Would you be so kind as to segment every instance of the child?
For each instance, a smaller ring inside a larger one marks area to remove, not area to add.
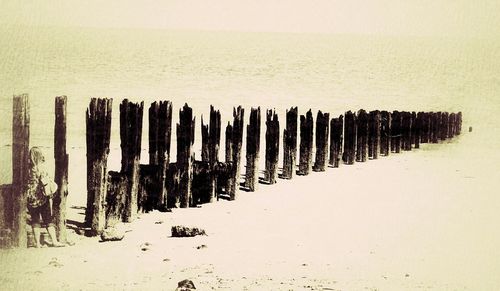
[[[50,197],[45,194],[44,187],[49,183],[53,183],[49,177],[45,167],[45,158],[40,149],[36,147],[32,147],[30,151],[29,164],[29,170],[26,188],[27,196],[28,208],[31,218],[31,222],[36,245],[37,249],[40,247],[40,237],[41,217],[46,227],[52,242],[52,247],[61,247],[66,246],[57,240],[55,228],[51,211],[50,200],[49,202]]]

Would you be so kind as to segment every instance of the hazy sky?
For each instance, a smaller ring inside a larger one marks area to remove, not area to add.
[[[0,0],[0,23],[41,25],[111,27],[141,27],[156,28],[226,30],[340,33],[376,33],[389,34],[475,36],[488,37],[500,35],[500,0],[329,0],[208,0],[204,1],[188,0],[144,0],[140,1],[120,0],[101,1],[97,0],[22,0],[8,1]]]

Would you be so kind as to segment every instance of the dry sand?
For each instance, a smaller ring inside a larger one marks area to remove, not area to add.
[[[222,201],[192,209],[174,209],[173,213],[143,213],[138,220],[125,226],[130,230],[122,241],[101,243],[97,239],[75,235],[76,245],[71,247],[18,250],[1,250],[0,255],[0,285],[2,290],[175,290],[178,280],[191,279],[199,290],[451,290],[499,290],[500,243],[498,211],[500,203],[495,184],[499,180],[497,142],[484,146],[483,142],[490,142],[486,132],[464,133],[453,141],[435,145],[424,145],[422,149],[333,169],[288,181],[280,180],[274,186],[260,185],[256,193],[241,192],[236,202]],[[179,224],[204,228],[209,235],[190,238],[170,238],[170,226]],[[83,221],[82,210],[70,208],[71,218]]]

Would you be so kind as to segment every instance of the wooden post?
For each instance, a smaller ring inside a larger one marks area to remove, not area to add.
[[[459,135],[461,134],[462,126],[462,112],[458,112],[457,115],[457,133],[455,134]]]
[[[391,113],[387,111],[381,111],[380,116],[381,120],[380,121],[380,154],[383,156],[387,156],[390,154],[391,144]]]
[[[337,118],[332,118],[330,124],[330,157],[329,162],[330,166],[337,168],[339,167],[339,162],[341,158],[342,152],[343,130],[343,115],[341,115]]]
[[[12,186],[11,199],[12,235],[12,244],[14,247],[27,248],[27,237],[26,224],[27,216],[26,212],[27,208],[27,198],[24,190],[27,180],[29,164],[29,147],[30,125],[30,110],[28,93],[13,97],[13,123],[12,132],[13,136],[12,147]]]
[[[443,115],[443,130],[442,139],[444,140],[449,138],[449,114],[448,112],[444,112]]]
[[[53,198],[53,205],[52,205],[57,232],[58,240],[63,243],[67,242],[66,229],[66,200],[68,193],[68,155],[66,151],[66,137],[67,129],[66,125],[67,101],[67,96],[60,96],[55,98],[55,114],[54,147],[55,169],[55,181],[58,185],[58,189]]]
[[[167,201],[168,192],[165,185],[167,173],[170,161],[171,134],[172,122],[172,103],[169,101],[162,101],[158,102],[154,101],[149,108],[149,147],[150,165],[157,166],[158,171],[157,176],[157,182],[160,186],[156,201],[151,201],[157,209],[163,210],[164,208],[168,208]]]
[[[284,150],[283,159],[283,172],[282,177],[285,179],[292,179],[295,173],[295,169],[297,156],[297,135],[298,107],[292,107],[286,111],[286,127],[283,133],[283,146]]]
[[[433,138],[432,142],[434,143],[438,143],[440,139],[441,118],[441,112],[436,112],[434,118],[433,123],[434,121],[433,134]]]
[[[279,150],[279,137],[280,133],[278,117],[274,110],[267,110],[266,119],[266,155],[265,153],[266,162],[265,181],[270,184],[275,184],[276,180],[278,164]]]
[[[180,121],[177,125],[177,165],[179,172],[179,184],[180,208],[186,208],[193,205],[192,196],[193,165],[194,159],[194,154],[192,150],[194,139],[195,117],[194,119],[192,109],[186,103],[183,108],[179,112],[179,117]]]
[[[209,158],[209,126],[207,123],[205,126],[203,119],[203,115],[201,118],[201,133],[202,139],[201,156],[201,160],[204,162],[208,162]]]
[[[453,138],[456,134],[456,114],[454,113],[450,113],[449,118],[449,138]]]
[[[412,126],[411,113],[409,112],[401,112],[402,120],[401,124],[402,124],[401,130],[402,140],[402,147],[404,151],[411,151],[411,136]]]
[[[107,180],[108,182],[107,189],[105,215],[106,219],[105,226],[106,228],[111,227],[120,222],[123,221],[125,213],[127,196],[128,180],[125,174],[119,172],[109,171]]]
[[[311,110],[309,110],[304,117],[304,115],[300,115],[300,155],[299,170],[298,175],[307,175],[310,173],[312,166],[312,157],[313,135],[313,119]]]
[[[368,115],[365,110],[362,109],[358,111],[356,127],[357,127],[356,158],[356,162],[364,162],[367,160],[368,150],[367,152],[368,146]]]
[[[143,102],[139,103],[133,103],[126,99],[124,99],[120,105],[120,132],[122,160],[121,172],[125,174],[128,180],[127,197],[127,202],[124,220],[126,222],[131,222],[136,218],[138,209],[139,172],[142,134],[143,108]]]
[[[430,114],[427,112],[421,112],[418,114],[421,114],[420,121],[420,143],[428,143],[429,141],[430,118]]]
[[[105,205],[107,193],[107,182],[108,177],[107,168],[107,160],[109,152],[112,112],[112,99],[92,98],[89,107],[86,112],[87,173],[87,205],[85,221],[87,226],[91,227],[93,235],[98,235],[105,227]]]
[[[402,130],[401,132],[402,124],[402,119],[401,112],[395,111],[394,110],[391,116],[391,151],[396,153],[400,153],[401,149],[402,139]]]
[[[326,167],[326,162],[328,154],[328,144],[329,122],[329,113],[323,113],[319,110],[317,114],[316,125],[316,149],[315,162],[313,168],[313,170],[317,172],[321,172],[325,171]]]
[[[232,139],[233,131],[233,127],[228,121],[228,125],[226,126],[225,137],[225,163],[232,162],[233,158],[232,150],[233,148],[232,144],[233,138]]]
[[[416,146],[417,142],[417,138],[419,139],[418,142],[419,145],[420,141],[420,137],[417,133],[419,125],[416,123],[420,122],[417,120],[417,115],[415,111],[411,112],[411,147],[413,147],[417,148]]]
[[[261,122],[260,107],[256,108],[251,108],[249,123],[247,126],[246,151],[246,161],[245,188],[252,192],[255,191],[258,183],[259,171],[259,162],[260,154],[259,156],[260,146],[260,136]]]
[[[344,134],[344,149],[342,158],[345,164],[351,165],[354,164],[355,159],[357,134],[356,118],[356,114],[350,111],[345,113]]]
[[[419,148],[420,148],[420,144],[422,139],[423,128],[424,116],[423,112],[418,112],[416,115],[414,120],[415,120],[413,128],[414,128],[414,145],[416,149]]]
[[[230,189],[229,196],[230,200],[236,200],[240,184],[240,170],[241,154],[243,133],[244,117],[244,109],[240,106],[236,107],[238,108],[233,108],[233,122],[231,138],[232,170],[230,175],[230,179],[233,183]]]
[[[368,141],[368,157],[373,159],[377,159],[378,157],[379,152],[380,136],[380,112],[377,110],[369,112],[369,117],[368,124],[369,122]]]
[[[219,111],[214,110],[214,108],[211,104],[210,111],[210,117],[208,137],[208,158],[210,174],[211,183],[210,196],[206,202],[213,202],[213,201],[217,194],[217,182],[216,167],[219,160],[218,156],[219,154],[220,141],[221,129],[221,116]]]

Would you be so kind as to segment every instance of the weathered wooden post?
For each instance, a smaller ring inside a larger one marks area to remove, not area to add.
[[[210,117],[208,137],[208,158],[210,174],[211,184],[210,195],[206,202],[212,202],[217,195],[217,182],[216,167],[219,160],[218,156],[219,154],[220,141],[221,129],[221,117],[219,109],[216,111],[212,105],[210,107]]]
[[[24,190],[27,180],[29,165],[29,147],[30,125],[30,110],[28,94],[13,96],[13,116],[12,133],[13,137],[12,146],[12,185],[11,200],[12,236],[12,244],[14,247],[27,248],[27,233],[26,229],[27,211],[27,199]]]
[[[55,114],[54,147],[55,169],[55,181],[58,185],[58,189],[53,198],[53,203],[52,205],[57,232],[58,240],[63,243],[67,242],[66,229],[66,200],[68,193],[68,155],[66,151],[66,140],[67,128],[66,124],[67,116],[67,96],[60,96],[55,98]]]
[[[316,149],[315,162],[313,167],[313,171],[317,172],[321,172],[325,171],[326,167],[326,163],[328,155],[328,144],[329,122],[329,113],[323,113],[319,110],[317,114],[316,125]]]
[[[133,103],[126,99],[124,99],[120,105],[120,133],[122,160],[121,161],[121,173],[125,174],[128,180],[127,196],[127,200],[124,219],[125,222],[131,222],[136,218],[138,209],[138,195],[140,174],[139,171],[141,147],[142,133],[143,109],[143,102],[139,103]]]
[[[283,132],[283,146],[284,150],[283,157],[283,169],[282,178],[287,179],[292,179],[295,174],[295,170],[297,157],[297,139],[298,117],[298,107],[292,107],[286,111],[286,127]]]
[[[233,137],[232,139],[233,131],[233,126],[232,126],[229,121],[227,127],[226,125],[225,138],[225,163],[232,162],[233,158],[232,149],[233,148],[232,143]]]
[[[158,102],[154,101],[149,108],[149,145],[150,165],[154,165],[158,167],[158,173],[157,182],[159,185],[159,191],[155,204],[156,208],[162,210],[167,207],[167,199],[168,193],[165,185],[166,181],[166,177],[170,161],[171,134],[172,124],[172,103],[169,101],[162,101]]]
[[[193,166],[194,158],[194,154],[192,148],[194,142],[195,124],[195,120],[192,109],[186,103],[179,112],[179,122],[177,125],[177,167],[179,171],[179,185],[180,207],[186,208],[193,204],[192,197]]]
[[[403,150],[406,151],[410,151],[411,149],[411,136],[412,126],[411,113],[409,112],[401,112],[402,119],[401,124],[402,145]]]
[[[414,116],[413,131],[414,142],[414,146],[416,149],[420,148],[420,144],[422,139],[423,125],[423,112],[419,112]]]
[[[369,121],[368,142],[368,157],[373,159],[377,159],[378,157],[379,152],[380,136],[380,112],[377,110],[369,112],[369,118],[368,123]]]
[[[345,113],[344,132],[344,149],[342,158],[344,163],[349,165],[354,164],[355,159],[357,134],[356,117],[355,113],[349,111]]]
[[[462,112],[458,112],[457,115],[458,120],[457,123],[457,133],[455,134],[459,135],[461,134],[462,126]]]
[[[209,158],[209,126],[208,124],[204,124],[203,117],[202,115],[201,120],[201,133],[202,139],[201,156],[201,160],[204,162],[208,162]]]
[[[396,153],[400,153],[401,149],[402,139],[402,116],[401,112],[397,111],[393,111],[392,115],[391,116],[391,151]]]
[[[240,106],[236,107],[238,108],[233,108],[233,123],[231,135],[231,149],[232,159],[231,157],[232,165],[232,169],[230,173],[230,180],[232,181],[232,185],[229,190],[229,196],[230,200],[236,200],[239,189],[240,183],[240,170],[241,154],[243,133],[244,119],[244,109]]]
[[[365,162],[367,158],[368,138],[368,115],[365,110],[362,109],[358,111],[357,120],[356,127],[357,125],[357,138],[356,162]]]
[[[430,128],[430,116],[429,112],[421,112],[420,129],[420,134],[421,138],[420,139],[420,143],[427,143],[429,142]]]
[[[450,113],[449,118],[449,138],[453,138],[455,136],[456,128],[456,114],[454,113]]]
[[[442,136],[442,140],[445,140],[449,138],[449,114],[448,112],[444,112],[443,115],[443,126],[442,130],[443,130]]]
[[[247,126],[246,151],[246,165],[245,184],[245,188],[252,192],[255,191],[258,183],[259,171],[259,162],[260,154],[259,156],[260,146],[260,138],[261,122],[260,107],[256,108],[251,108],[249,123]]]
[[[329,165],[335,168],[339,168],[339,161],[341,160],[342,152],[343,130],[343,115],[341,115],[337,118],[332,118],[330,124],[330,152]]]
[[[383,156],[387,156],[390,154],[391,144],[391,113],[387,111],[381,111],[380,116],[380,154]]]
[[[430,115],[431,115],[430,124],[430,140],[428,140],[432,143],[438,143],[438,139],[439,119],[439,112],[431,112]]]
[[[298,175],[307,175],[310,173],[312,166],[312,157],[313,135],[313,119],[311,110],[309,110],[304,117],[304,115],[300,115],[300,155],[299,170]]]
[[[107,171],[107,160],[109,153],[112,113],[112,99],[102,98],[92,98],[89,107],[86,112],[86,133],[87,155],[87,204],[85,220],[87,226],[91,227],[93,235],[95,235],[103,231],[105,227],[105,205],[107,193],[108,174]]]
[[[417,119],[417,115],[415,111],[412,111],[411,114],[411,131],[410,146],[416,148],[417,138],[418,137],[419,141],[417,142],[420,143],[420,137],[421,136],[417,136],[417,125],[418,120]]]
[[[265,181],[270,184],[275,184],[276,180],[278,164],[279,150],[279,137],[280,133],[278,117],[274,110],[267,110],[266,117],[266,150],[265,157],[266,161],[265,166]]]

